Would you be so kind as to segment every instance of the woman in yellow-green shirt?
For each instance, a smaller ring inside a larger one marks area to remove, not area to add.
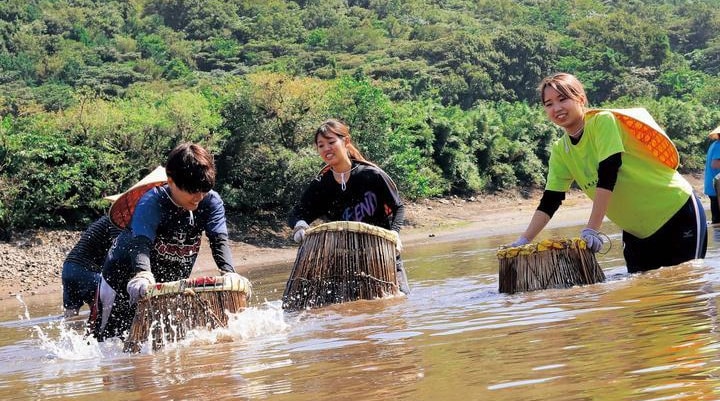
[[[693,259],[704,258],[707,246],[706,217],[700,201],[695,195],[691,186],[676,170],[678,159],[677,152],[672,142],[644,109],[608,110],[587,109],[587,99],[583,86],[575,76],[560,72],[544,79],[538,87],[545,112],[551,121],[564,129],[566,133],[552,146],[546,186],[542,199],[525,232],[511,246],[518,246],[530,242],[547,224],[565,197],[565,193],[574,181],[593,201],[592,210],[586,226],[580,235],[595,253],[603,246],[603,239],[599,231],[605,215],[623,230],[624,256],[630,273],[678,264]]]

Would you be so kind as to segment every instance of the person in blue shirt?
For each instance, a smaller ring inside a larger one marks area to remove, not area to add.
[[[711,142],[707,152],[704,179],[704,193],[710,198],[711,216],[711,223],[714,224],[720,223],[720,204],[718,198],[718,187],[720,183],[716,178],[720,172],[720,125],[708,134],[708,137]]]
[[[168,181],[161,185],[151,186],[134,205],[130,202],[125,202],[122,196],[114,202],[109,214],[115,223],[124,229],[111,248],[103,267],[97,311],[101,313],[92,324],[93,334],[100,340],[110,337],[123,336],[130,328],[137,303],[156,282],[166,282],[189,278],[199,251],[203,232],[207,236],[214,261],[222,274],[233,280],[242,280],[234,269],[229,243],[224,206],[219,194],[212,189],[215,184],[216,172],[213,158],[209,152],[197,144],[183,143],[170,152],[165,167]]]

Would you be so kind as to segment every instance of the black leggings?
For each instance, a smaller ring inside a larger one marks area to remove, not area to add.
[[[641,239],[623,230],[624,255],[627,265],[628,272],[632,273],[654,269],[664,266],[673,266],[691,260],[704,258],[707,247],[707,226],[705,212],[699,199],[693,195],[688,200],[684,206],[657,231],[649,237]]]
[[[720,206],[718,203],[718,196],[709,196],[710,200],[711,214],[711,223],[714,224],[720,223]]]

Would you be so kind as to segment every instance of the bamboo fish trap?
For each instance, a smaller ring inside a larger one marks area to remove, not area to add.
[[[363,299],[375,299],[400,293],[396,272],[396,235],[388,230],[361,222],[335,221],[312,227],[306,231],[305,238],[299,250],[283,295],[283,309],[297,310]]]
[[[201,277],[157,284],[148,291],[147,296],[138,301],[135,315],[127,338],[124,344],[124,352],[140,352],[143,343],[151,342],[154,350],[160,349],[168,343],[175,342],[184,338],[189,330],[200,328],[213,329],[227,326],[228,316],[226,312],[235,313],[246,307],[251,293],[251,283],[242,276],[240,281],[227,280],[222,276],[215,277]]]
[[[511,293],[553,288],[565,288],[577,285],[585,285],[600,282],[605,280],[604,272],[599,265],[593,252],[587,249],[585,241],[579,238],[571,239],[550,239],[517,247],[500,248],[496,253],[499,260],[499,291],[503,293]]]

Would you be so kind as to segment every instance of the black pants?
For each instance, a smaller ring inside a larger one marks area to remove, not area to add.
[[[709,196],[710,200],[711,218],[711,223],[714,224],[720,223],[720,206],[718,203],[718,196]]]
[[[632,273],[650,270],[665,266],[673,266],[694,259],[704,258],[707,247],[707,224],[704,210],[699,199],[693,195],[688,200],[685,205],[656,232],[649,237],[641,239],[623,230],[624,255],[627,265],[628,272]]]

